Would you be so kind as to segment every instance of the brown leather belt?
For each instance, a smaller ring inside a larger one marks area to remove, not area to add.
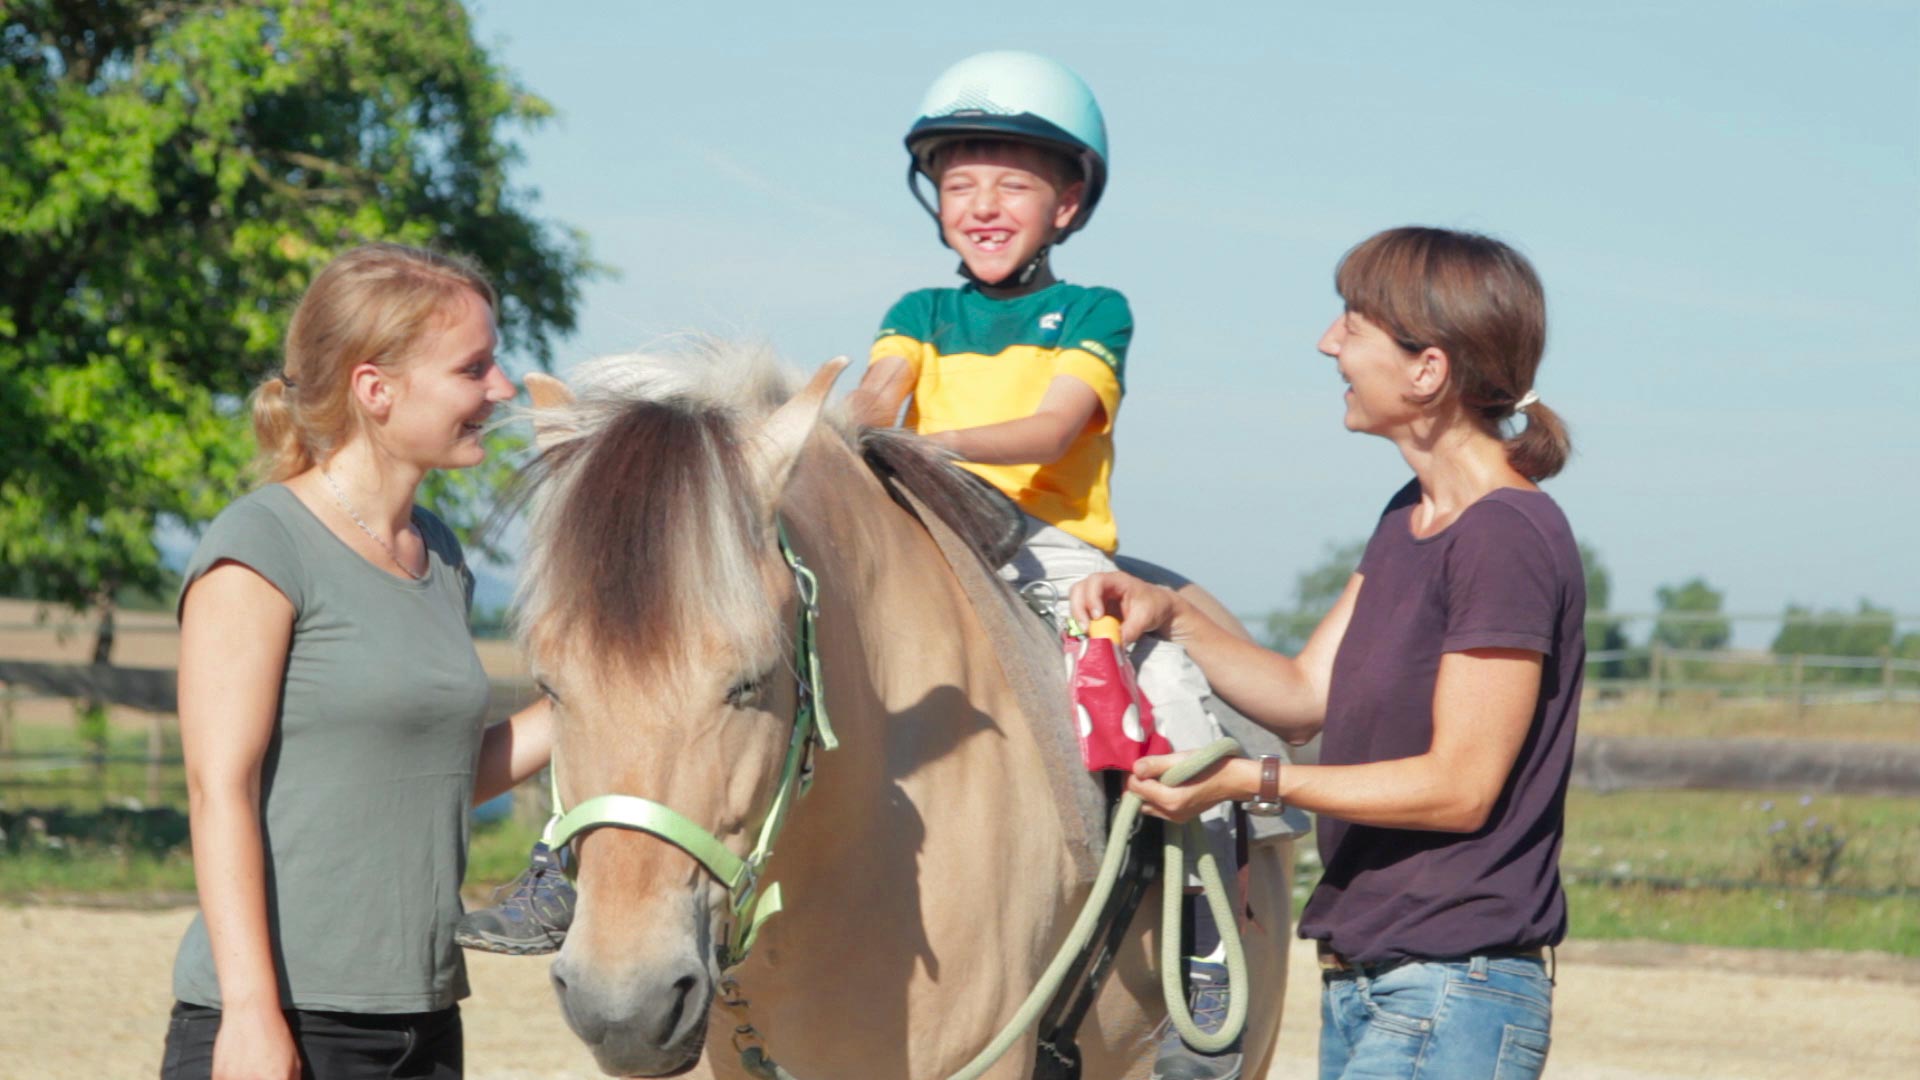
[[[1397,961],[1385,964],[1367,965],[1356,965],[1332,950],[1323,940],[1317,946],[1319,968],[1324,971],[1352,972],[1363,966],[1390,967],[1410,961]],[[1526,959],[1546,963],[1546,949],[1537,947],[1532,949],[1516,950],[1496,950],[1480,953],[1491,959]]]

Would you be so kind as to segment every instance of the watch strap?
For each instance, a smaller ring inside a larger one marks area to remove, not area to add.
[[[1258,759],[1260,778],[1256,797],[1243,803],[1244,810],[1250,814],[1269,816],[1281,814],[1285,808],[1279,796],[1279,779],[1283,758],[1276,755],[1263,755]]]

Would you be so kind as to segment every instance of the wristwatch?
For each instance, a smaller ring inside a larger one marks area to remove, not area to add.
[[[1273,816],[1281,814],[1286,808],[1279,795],[1279,779],[1283,759],[1277,755],[1263,755],[1258,759],[1261,775],[1257,798],[1243,802],[1244,810],[1250,815]]]

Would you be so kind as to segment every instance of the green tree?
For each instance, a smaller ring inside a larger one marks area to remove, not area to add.
[[[1587,611],[1585,626],[1587,645],[1590,652],[1623,651],[1629,647],[1629,643],[1620,620],[1610,616],[1611,578],[1596,548],[1584,541],[1578,541],[1577,545],[1585,576]],[[1592,674],[1598,678],[1613,679],[1635,676],[1637,667],[1624,658],[1596,661],[1592,666]]]
[[[1895,622],[1892,610],[1879,608],[1862,598],[1855,613],[1839,612],[1815,613],[1805,606],[1787,605],[1782,626],[1772,645],[1772,651],[1779,655],[1816,655],[1858,657],[1874,657],[1893,647],[1895,634]]]
[[[1804,606],[1790,604],[1785,610],[1782,626],[1770,647],[1777,656],[1879,657],[1892,651],[1895,644],[1895,621],[1891,610],[1877,608],[1862,598],[1856,613],[1838,612],[1816,613]],[[1881,676],[1877,669],[1854,668],[1808,670],[1804,676],[1812,681],[1839,682],[1877,682]]]
[[[1655,593],[1661,617],[1657,619],[1652,632],[1652,641],[1674,649],[1711,650],[1724,647],[1731,638],[1731,624],[1721,614],[1724,594],[1713,588],[1700,576],[1677,586],[1660,586]]]
[[[1327,544],[1320,563],[1297,575],[1293,607],[1288,610],[1274,612],[1268,616],[1266,630],[1268,647],[1293,656],[1302,649],[1315,626],[1341,595],[1365,552],[1366,540],[1356,540],[1342,544]]]
[[[461,250],[487,266],[503,291],[499,321],[505,347],[546,366],[555,337],[573,328],[580,280],[593,271],[580,234],[543,225],[507,178],[519,155],[510,137],[551,112],[475,44],[465,10],[449,0],[128,1],[14,0],[0,12],[0,416],[0,589],[79,606],[164,583],[153,534],[161,520],[200,524],[240,491],[251,450],[243,398],[276,363],[286,316],[313,273],[335,253],[363,240],[395,240]],[[479,521],[478,477],[438,486],[439,510],[465,531]]]

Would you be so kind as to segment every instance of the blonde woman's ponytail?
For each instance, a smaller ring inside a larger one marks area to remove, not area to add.
[[[301,439],[297,414],[296,389],[278,376],[268,379],[254,390],[251,399],[252,426],[258,450],[253,465],[254,478],[261,484],[281,482],[309,469],[315,464],[313,456]]]

